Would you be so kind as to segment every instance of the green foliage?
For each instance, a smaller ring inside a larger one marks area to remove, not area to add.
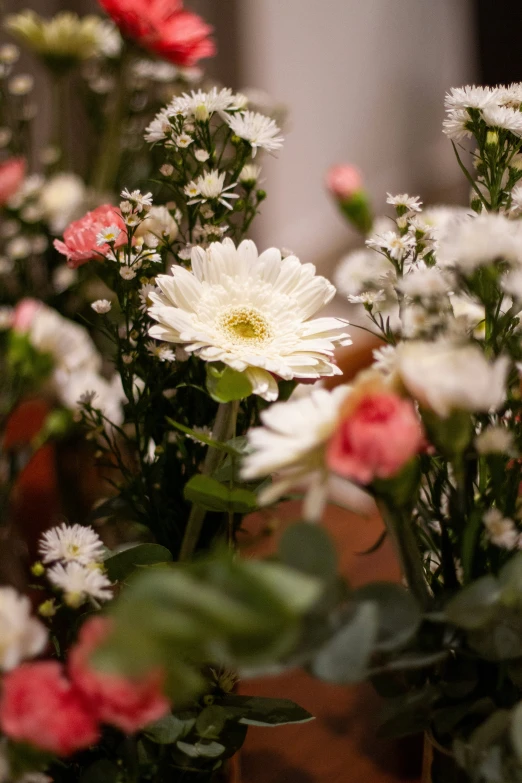
[[[107,571],[108,577],[113,581],[124,581],[139,567],[150,566],[165,563],[172,561],[172,556],[169,550],[162,546],[150,543],[133,546],[120,552],[111,555],[104,560],[104,565]]]
[[[257,507],[257,499],[255,493],[243,488],[230,488],[213,478],[199,474],[190,479],[184,487],[184,496],[186,500],[196,504],[209,511],[226,512],[244,514],[254,511]]]
[[[209,363],[207,366],[207,390],[214,401],[221,403],[225,403],[244,399],[252,394],[252,386],[246,375],[220,363]]]

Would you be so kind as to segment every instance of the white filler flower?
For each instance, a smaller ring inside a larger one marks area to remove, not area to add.
[[[41,653],[47,642],[47,630],[37,619],[31,616],[31,605],[28,597],[20,595],[13,587],[0,587],[0,670],[5,671],[13,669],[24,659],[33,657]]]
[[[43,534],[39,544],[39,552],[44,563],[49,563],[57,561],[74,561],[84,565],[102,561],[104,552],[104,546],[98,534],[89,526],[84,526],[77,524],[71,526],[64,524],[54,527]]]
[[[90,598],[99,601],[106,601],[112,598],[112,587],[111,583],[103,571],[97,566],[85,566],[75,561],[65,564],[59,563],[48,570],[47,576],[51,584],[63,591],[65,602],[73,608],[77,608]]]
[[[324,446],[337,426],[340,407],[350,391],[350,386],[343,385],[331,390],[314,387],[309,394],[273,405],[261,413],[262,427],[253,428],[248,433],[248,443],[252,451],[245,459],[242,466],[242,477],[247,480],[262,478],[275,473],[277,477],[276,481],[260,494],[260,503],[270,503],[281,497],[292,487],[306,485],[308,505],[327,483],[327,473],[324,457]]]
[[[278,388],[274,375],[284,379],[301,378],[317,379],[321,377],[342,374],[333,359],[335,343],[350,344],[349,335],[339,332],[347,323],[332,317],[310,319],[316,312],[333,298],[336,289],[323,277],[317,276],[313,264],[303,264],[294,255],[282,259],[279,249],[271,248],[259,255],[255,244],[249,240],[243,241],[237,248],[229,238],[220,243],[212,243],[208,249],[197,247],[192,250],[192,273],[180,266],[173,266],[170,275],[159,275],[155,280],[162,292],[149,294],[153,304],[148,314],[159,323],[150,328],[150,335],[156,339],[182,345],[205,361],[221,362],[238,371],[246,373],[254,392],[268,400],[277,400]]]
[[[453,411],[458,410],[474,412],[486,412],[497,409],[506,398],[506,379],[509,363],[508,357],[501,357],[492,362],[487,360],[481,348],[475,345],[454,345],[449,342],[441,340],[437,342],[415,341],[401,344],[397,350],[397,370],[406,388],[418,401],[420,405],[432,409],[439,416],[446,417]]]
[[[255,157],[258,148],[271,152],[279,149],[283,146],[284,138],[278,135],[281,132],[274,120],[262,114],[250,111],[247,111],[230,116],[228,120],[229,125],[234,134],[248,142],[252,148],[252,157]]]

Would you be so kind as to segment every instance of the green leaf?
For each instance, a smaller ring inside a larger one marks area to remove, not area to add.
[[[82,775],[80,779],[80,783],[117,783],[120,779],[120,771],[117,766],[107,759],[101,759],[90,766]]]
[[[192,744],[179,741],[176,744],[178,749],[191,758],[198,758],[202,757],[207,758],[216,758],[222,755],[225,751],[225,747],[221,744],[214,741],[206,743],[204,742],[197,742],[196,744]]]
[[[334,682],[340,684],[348,684],[362,681],[366,675],[369,661],[378,633],[378,609],[374,602],[366,602],[358,605],[352,620],[337,632],[329,642],[320,650],[312,664],[312,670],[316,676],[328,682]]]
[[[283,535],[279,547],[279,557],[284,563],[301,572],[317,577],[329,579],[336,575],[337,567],[337,555],[332,540],[321,526],[303,522],[290,526]]]
[[[157,544],[151,543],[147,543],[131,547],[108,557],[104,562],[109,578],[113,581],[122,581],[128,578],[138,567],[155,565],[172,561],[172,555],[167,548]]]
[[[186,726],[184,721],[171,714],[168,714],[151,724],[145,727],[144,732],[147,737],[156,744],[173,744],[177,740],[184,735]]]
[[[241,457],[241,452],[237,450],[231,442],[227,443],[217,441],[205,434],[197,431],[176,421],[169,417],[166,417],[167,422],[176,429],[198,441],[203,444],[236,457]]]
[[[467,586],[448,602],[445,608],[445,613],[449,621],[455,625],[470,630],[481,628],[489,623],[493,617],[501,594],[499,583],[492,575],[487,575]]]
[[[354,593],[354,599],[364,602],[373,602],[378,609],[378,634],[375,644],[375,650],[390,651],[403,647],[410,642],[415,635],[420,625],[422,618],[422,612],[412,594],[399,584],[380,582],[365,585]]]
[[[226,712],[221,706],[214,704],[203,709],[196,719],[195,728],[200,737],[209,740],[218,739],[225,726],[227,718]]]
[[[239,720],[240,724],[271,727],[282,725],[308,722],[314,719],[313,715],[289,699],[277,699],[230,694],[222,698],[219,703],[229,716]]]
[[[216,402],[223,403],[244,399],[252,394],[252,386],[245,373],[239,372],[229,367],[221,365],[221,363],[209,363],[207,366],[207,388],[210,395]]]
[[[255,493],[243,488],[229,488],[210,476],[199,474],[190,479],[184,487],[184,496],[186,500],[211,511],[240,513],[245,514],[249,513],[257,508],[257,498]]]

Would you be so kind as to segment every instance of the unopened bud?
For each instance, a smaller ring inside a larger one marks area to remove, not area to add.
[[[41,562],[37,561],[31,567],[31,571],[32,575],[36,577],[40,577],[44,575],[45,571],[45,567],[44,566]]]
[[[499,141],[498,132],[493,130],[489,131],[488,132],[486,138],[486,146],[493,147],[499,146],[498,145]]]
[[[209,117],[209,112],[207,107],[203,103],[195,109],[194,115],[196,120],[202,122],[207,121]]]
[[[38,614],[43,617],[50,618],[56,614],[57,610],[54,599],[49,599],[41,604],[38,608]]]

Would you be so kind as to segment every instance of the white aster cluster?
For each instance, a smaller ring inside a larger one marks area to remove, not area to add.
[[[467,86],[460,88],[453,88],[446,96],[445,104],[447,115],[443,125],[444,133],[451,139],[457,142],[467,137],[474,135],[480,122],[495,131],[506,131],[518,138],[522,138],[522,114],[520,110],[522,103],[522,86],[519,82],[506,87]]]
[[[32,616],[30,601],[27,597],[19,594],[13,587],[0,587],[0,671],[8,671],[15,668],[25,659],[35,657],[43,651],[47,643],[48,637],[47,631],[40,621]]]
[[[47,578],[52,585],[63,592],[65,604],[76,609],[87,601],[102,602],[112,599],[112,586],[103,568],[104,546],[98,535],[92,528],[87,526],[63,524],[46,531],[39,542],[39,550],[43,563],[53,565],[45,571]]]

